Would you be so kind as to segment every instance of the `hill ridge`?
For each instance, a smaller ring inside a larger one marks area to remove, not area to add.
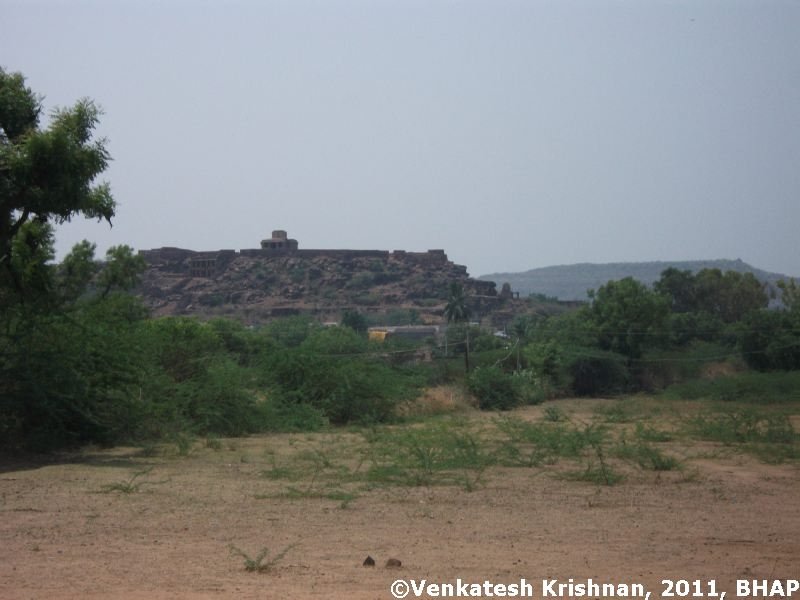
[[[787,275],[766,271],[753,266],[739,259],[717,259],[674,261],[642,261],[598,263],[586,262],[541,267],[518,272],[499,272],[478,276],[478,280],[495,281],[499,286],[507,282],[515,292],[519,292],[522,297],[532,294],[541,294],[563,300],[586,300],[588,289],[596,289],[610,280],[616,280],[631,276],[650,286],[659,278],[662,271],[670,267],[694,272],[707,268],[716,268],[723,271],[751,272],[760,280],[773,288],[779,279],[790,279]]]

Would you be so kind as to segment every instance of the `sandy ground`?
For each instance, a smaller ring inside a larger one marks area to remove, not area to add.
[[[274,493],[288,484],[263,477],[273,457],[328,434],[263,436],[221,441],[222,447],[210,448],[198,442],[188,455],[143,455],[140,449],[88,450],[53,465],[0,461],[0,599],[322,598],[388,599],[395,579],[448,583],[458,580],[512,584],[524,578],[533,584],[534,597],[542,597],[541,579],[550,578],[645,584],[655,599],[661,596],[661,579],[716,580],[717,589],[736,597],[735,579],[796,579],[800,574],[800,470],[797,464],[766,465],[743,453],[680,448],[686,467],[679,473],[636,472],[614,487],[564,480],[543,469],[491,468],[480,487],[470,492],[457,486],[384,487],[362,492],[348,504],[325,497],[285,497]],[[273,553],[291,547],[268,573],[245,572],[242,558],[229,552],[231,544],[253,556],[264,546]],[[153,469],[133,481],[142,485],[130,493],[109,489],[145,469]],[[388,558],[401,560],[401,568],[385,568]],[[378,563],[372,569],[361,565],[368,554]],[[536,419],[542,408],[533,406],[524,414]]]

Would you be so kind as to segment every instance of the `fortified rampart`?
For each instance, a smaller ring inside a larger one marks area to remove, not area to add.
[[[140,250],[139,254],[151,265],[159,264],[162,268],[172,265],[175,272],[185,272],[194,277],[212,277],[223,269],[238,256],[256,258],[263,257],[288,256],[311,259],[319,257],[346,260],[365,258],[374,258],[387,261],[394,260],[433,265],[448,263],[448,258],[443,249],[433,249],[426,252],[410,252],[403,250],[388,251],[380,250],[324,249],[300,249],[297,240],[288,238],[286,231],[274,230],[270,239],[261,240],[261,248],[233,250],[197,251],[172,247],[165,247],[147,250]],[[466,266],[454,265],[460,270],[466,274]]]
[[[173,247],[166,247],[138,251],[149,266],[138,288],[148,306],[157,314],[235,315],[250,323],[293,314],[313,314],[322,319],[338,320],[343,310],[357,310],[367,314],[386,313],[399,310],[414,313],[422,322],[439,323],[451,282],[460,282],[470,296],[475,314],[486,314],[500,302],[494,282],[471,279],[465,266],[452,263],[441,248],[423,252],[341,249],[304,249],[284,231],[276,230],[256,248],[236,250],[228,249],[198,251]]]

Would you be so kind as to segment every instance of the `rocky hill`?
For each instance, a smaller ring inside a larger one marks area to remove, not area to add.
[[[478,314],[487,313],[501,305],[508,298],[499,298],[494,282],[474,280],[468,276],[466,267],[452,263],[441,249],[426,252],[335,250],[298,250],[296,241],[274,236],[271,240],[264,240],[261,249],[243,250],[196,251],[172,248],[139,251],[149,265],[137,290],[155,315],[233,316],[249,324],[259,323],[281,316],[309,313],[322,320],[339,321],[344,310],[351,309],[370,315],[384,315],[392,311],[413,310],[422,323],[440,323],[450,283],[454,281],[460,282],[471,297]]]
[[[480,276],[481,280],[494,281],[500,284],[508,282],[513,290],[523,296],[539,294],[564,300],[587,300],[587,289],[597,289],[610,280],[617,280],[631,276],[650,286],[660,278],[661,272],[670,267],[694,272],[708,268],[715,268],[723,271],[751,272],[761,281],[771,286],[781,279],[788,279],[787,276],[758,269],[740,260],[710,260],[704,261],[644,262],[614,263],[599,264],[585,263],[532,269],[524,272],[504,273],[496,273]]]

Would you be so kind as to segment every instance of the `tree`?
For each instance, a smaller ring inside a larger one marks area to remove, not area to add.
[[[645,285],[631,277],[616,281],[610,281],[596,291],[590,291],[589,295],[593,302],[589,310],[589,315],[597,329],[598,344],[602,349],[617,352],[631,359],[639,358],[647,346],[651,346],[661,341],[666,330],[666,322],[669,311],[668,303],[664,297],[648,289]]]
[[[366,317],[361,313],[355,310],[346,310],[343,312],[341,325],[347,327],[360,334],[365,334],[368,329],[368,325]]]
[[[469,321],[471,316],[471,312],[467,303],[467,298],[462,285],[457,282],[451,282],[449,289],[448,301],[444,309],[444,313],[447,323],[466,324],[465,331],[465,369],[469,373]]]
[[[723,273],[718,269],[703,269],[695,275],[695,283],[696,295],[699,309],[719,317],[724,323],[733,323],[741,320],[750,312],[767,307],[769,299],[764,286],[752,273],[741,273],[734,271],[728,271]]]
[[[54,110],[49,128],[41,129],[38,123],[42,112],[41,98],[25,85],[25,79],[21,73],[9,73],[0,67],[0,286],[13,289],[21,296],[33,282],[26,274],[30,274],[32,263],[25,259],[35,255],[37,264],[41,265],[52,244],[52,224],[61,224],[79,215],[110,222],[115,213],[115,205],[108,183],[94,184],[95,178],[105,170],[110,159],[103,139],[92,141],[92,134],[101,112],[91,100],[79,100],[72,108]],[[14,256],[26,253],[32,256]]]
[[[789,279],[788,281],[782,280],[778,281],[777,285],[781,292],[781,302],[788,310],[796,314],[800,315],[800,284],[794,279]]]
[[[53,265],[53,227],[77,216],[111,220],[116,209],[108,184],[95,182],[110,160],[103,140],[91,140],[100,112],[90,100],[81,100],[71,108],[55,110],[47,128],[40,127],[41,99],[25,85],[24,76],[0,69],[0,444],[45,448],[84,441],[107,441],[119,424],[129,386],[133,386],[138,356],[132,338],[133,323],[144,314],[134,298],[112,295],[99,301],[83,301],[102,266],[93,261],[94,245],[87,242],[77,245],[59,268]],[[109,290],[134,284],[140,265],[124,247],[113,249],[100,276]]]
[[[654,290],[669,299],[671,310],[676,313],[684,313],[698,310],[695,285],[695,278],[691,271],[687,270],[681,270],[671,267],[662,272],[659,280],[654,283]]]

